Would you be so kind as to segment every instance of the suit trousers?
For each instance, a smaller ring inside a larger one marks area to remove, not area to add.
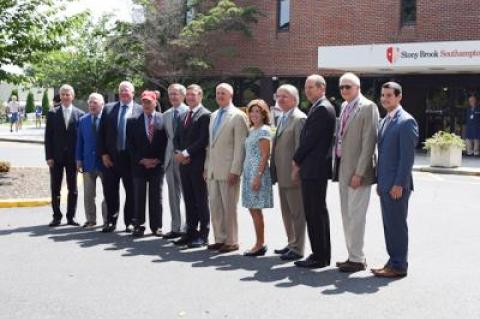
[[[371,185],[366,186],[362,186],[356,189],[351,188],[348,184],[343,183],[339,183],[339,188],[341,207],[342,220],[346,245],[348,253],[348,260],[354,262],[365,262],[365,258],[363,250],[366,219],[366,215],[371,194]]]
[[[237,210],[237,206],[239,198],[240,188],[240,182],[238,182],[232,186],[228,185],[228,181],[209,180],[208,183],[209,199],[212,217],[212,222],[213,226],[215,243],[223,243],[227,245],[234,245],[238,244],[238,231]]]
[[[299,187],[293,187],[289,188],[279,187],[279,194],[282,216],[283,221],[287,236],[288,242],[287,247],[296,253],[302,255],[304,254],[304,248],[306,228],[306,221],[301,188]]]
[[[172,157],[168,166],[165,172],[168,189],[169,202],[171,217],[171,231],[175,232],[179,232],[183,230],[182,227],[182,217],[180,204],[181,202],[181,182],[180,171],[178,162],[174,158],[175,153],[172,153]]]
[[[97,178],[100,178],[103,186],[103,175],[101,171],[95,170],[91,170],[93,171],[83,173],[84,199],[84,205],[86,220],[87,222],[96,223],[96,190]],[[101,205],[102,212],[103,224],[107,224],[107,211],[106,200],[104,198]]]
[[[408,267],[407,254],[408,256],[408,227],[407,223],[408,207],[408,203],[411,192],[404,189],[402,197],[399,200],[395,200],[390,197],[389,193],[380,193],[380,199],[381,205],[385,239],[387,251],[390,258],[387,265],[394,269],[401,271],[406,271]]]
[[[328,181],[327,179],[308,179],[302,179],[301,183],[302,187],[302,192],[308,233],[312,250],[312,257],[313,259],[326,265],[330,265],[331,257],[330,228],[329,223],[329,216],[326,201],[326,196]]]
[[[201,169],[192,167],[192,164],[187,164],[180,167],[181,182],[186,210],[187,235],[192,239],[201,237],[207,242],[210,226],[210,213],[208,203],[208,197],[207,186],[203,176],[203,165]]]
[[[154,232],[158,229],[162,229],[162,215],[163,211],[162,206],[162,200],[161,193],[162,195],[163,172],[160,174],[153,174],[149,176],[133,176],[134,193],[135,197],[134,199],[135,205],[133,221],[133,225],[137,227],[145,225],[146,213],[146,207],[147,185],[148,183],[148,199],[149,223],[151,231]]]
[[[71,220],[75,218],[78,197],[77,178],[77,170],[75,161],[71,161],[59,162],[55,161],[53,167],[50,168],[50,175],[51,197],[53,215],[53,219],[60,220],[62,219],[62,214],[60,209],[61,193],[61,189],[64,170],[66,173],[66,179],[68,192],[67,201],[67,211],[66,216],[67,220]]]
[[[120,151],[114,161],[114,166],[110,168],[106,168],[103,173],[104,177],[104,196],[107,202],[108,216],[108,222],[111,223],[116,224],[119,215],[120,205],[120,180],[122,181],[125,192],[124,217],[124,221],[125,225],[133,225],[134,204],[133,183],[131,161],[128,151]]]

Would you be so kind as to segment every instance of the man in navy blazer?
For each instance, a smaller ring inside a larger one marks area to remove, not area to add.
[[[59,89],[60,93],[61,105],[56,107],[48,113],[45,131],[45,149],[47,165],[49,166],[51,178],[51,188],[53,219],[49,225],[51,227],[55,227],[60,225],[62,217],[60,209],[60,193],[63,177],[64,169],[66,173],[66,177],[68,193],[67,200],[67,211],[66,216],[68,225],[79,226],[75,219],[78,195],[77,184],[77,173],[75,161],[75,148],[77,137],[77,132],[78,120],[85,113],[72,104],[75,95],[73,87],[69,85],[64,85]]]
[[[151,91],[144,91],[141,98],[143,107],[143,113],[127,120],[127,141],[132,160],[132,168],[134,191],[134,229],[133,234],[136,238],[144,235],[145,227],[146,189],[148,183],[149,221],[152,234],[156,236],[162,236],[162,204],[161,200],[164,171],[163,165],[167,141],[167,137],[165,132],[162,113],[155,111],[157,98],[155,92]]]
[[[96,150],[98,129],[104,103],[103,95],[96,93],[92,93],[88,99],[89,113],[85,114],[79,121],[76,149],[77,170],[83,174],[84,198],[84,205],[86,221],[83,227],[88,228],[96,226],[96,206],[95,202],[96,194],[96,182],[99,177],[103,184],[103,166]],[[103,224],[106,225],[107,211],[105,199],[102,200],[102,210]]]
[[[407,259],[408,249],[408,230],[407,221],[409,197],[413,188],[412,170],[415,154],[415,148],[418,142],[418,125],[414,118],[399,105],[402,98],[402,87],[396,82],[387,82],[382,86],[381,97],[381,103],[388,113],[380,125],[378,140],[378,160],[377,173],[378,182],[377,191],[380,197],[387,251],[390,258],[383,268],[371,269],[374,276],[392,278],[407,276],[408,263]]]
[[[124,207],[124,221],[126,228],[126,232],[133,232],[134,199],[133,190],[133,185],[130,154],[126,140],[126,127],[127,119],[139,115],[142,111],[142,107],[133,101],[134,95],[134,87],[132,83],[125,81],[119,84],[119,96],[120,100],[106,106],[103,111],[100,123],[97,145],[97,153],[101,156],[103,165],[105,166],[104,175],[104,180],[105,184],[104,193],[107,204],[108,213],[107,215],[108,223],[103,227],[102,232],[112,232],[115,230],[120,208],[120,180],[122,180],[126,197]]]

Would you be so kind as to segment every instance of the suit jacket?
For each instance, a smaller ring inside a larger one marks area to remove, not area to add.
[[[47,121],[45,131],[45,148],[46,160],[52,159],[56,162],[62,163],[63,162],[75,162],[75,156],[77,137],[77,132],[78,122],[80,118],[84,113],[83,111],[72,105],[72,109],[68,127],[66,127],[62,108],[60,105],[47,113]]]
[[[334,108],[327,98],[323,97],[312,106],[304,126],[301,132],[300,143],[293,159],[300,167],[300,176],[302,180],[324,180],[332,177],[332,147],[336,122],[336,113]]]
[[[118,154],[117,147],[117,131],[119,112],[121,105],[122,104],[118,101],[106,105],[103,110],[99,128],[97,144],[97,153],[100,157],[106,154],[110,155],[111,159],[115,162]],[[144,112],[142,106],[134,102],[133,107],[133,118]]]
[[[291,176],[292,161],[297,150],[300,144],[301,133],[306,121],[307,116],[296,107],[289,116],[285,128],[280,132],[278,128],[272,143],[272,152],[270,164],[272,183],[278,182],[279,187],[290,188],[295,187],[292,181]]]
[[[99,157],[97,154],[96,146],[97,146],[97,128],[94,132],[93,127],[93,117],[91,113],[88,113],[81,117],[79,121],[78,127],[76,149],[76,161],[83,161],[83,168],[84,172],[87,172],[95,170],[101,170],[103,166]],[[97,124],[99,126],[100,117]]]
[[[389,192],[394,185],[402,186],[404,190],[413,190],[413,185],[412,170],[415,154],[415,149],[418,142],[418,125],[414,118],[400,106],[400,108],[383,132],[382,131],[385,124],[385,117],[380,125],[378,141],[378,165],[377,169],[378,179],[378,191],[381,193]]]
[[[209,140],[209,125],[211,112],[202,105],[199,110],[193,115],[191,124],[187,127],[184,126],[185,121],[189,111],[185,112],[180,118],[181,122],[176,132],[174,142],[176,152],[186,150],[190,156],[191,162],[186,165],[180,165],[180,168],[188,168],[203,173],[205,162],[207,148]]]
[[[166,149],[165,153],[164,168],[166,171],[173,160],[174,161],[173,155],[175,154],[174,137],[175,139],[175,129],[173,124],[174,118],[174,112],[175,108],[171,107],[164,114],[163,112],[163,117],[165,125],[165,131],[167,135],[168,140]],[[179,117],[189,109],[184,103],[178,107]],[[178,129],[179,125],[181,125],[181,121],[177,121],[176,128]]]
[[[341,163],[339,169],[339,182],[343,184],[349,185],[354,174],[362,176],[362,185],[370,185],[375,183],[376,179],[375,173],[376,159],[375,151],[377,140],[377,135],[379,119],[379,114],[377,105],[373,102],[362,96],[360,96],[357,106],[350,115],[349,119],[343,133],[341,149]],[[342,103],[342,115],[345,110],[347,102]],[[337,131],[337,141],[340,133],[340,126]]]
[[[161,174],[163,170],[163,164],[167,142],[167,138],[164,127],[164,120],[161,113],[156,112],[154,118],[154,129],[152,141],[151,143],[148,139],[147,132],[145,125],[145,117],[144,113],[132,118],[127,119],[127,132],[126,130],[128,147],[132,160],[132,170],[133,176],[144,177]],[[158,159],[160,162],[154,169],[147,169],[138,162],[143,158],[154,159]]]
[[[209,144],[207,150],[207,159],[205,162],[205,168],[208,179],[226,181],[230,173],[237,175],[241,175],[243,167],[243,163],[245,156],[245,140],[248,134],[248,130],[247,117],[245,113],[233,106],[226,110],[224,114],[220,125],[215,136],[213,136],[213,129],[219,110],[215,111],[212,115],[209,127]]]

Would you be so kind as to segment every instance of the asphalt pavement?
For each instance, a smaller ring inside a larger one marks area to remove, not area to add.
[[[478,250],[480,217],[478,213],[480,177],[414,173],[415,189],[410,202],[410,264],[408,277],[395,281],[376,278],[366,271],[350,275],[339,273],[333,266],[319,270],[303,270],[279,259],[271,251],[286,244],[276,191],[274,209],[265,210],[267,244],[269,248],[267,256],[254,259],[241,256],[243,250],[250,248],[254,237],[252,222],[246,209],[239,208],[240,252],[218,255],[203,250],[180,251],[167,241],[150,236],[137,240],[122,231],[122,226],[115,234],[103,234],[98,229],[91,231],[66,226],[54,229],[45,226],[51,219],[50,207],[0,210],[0,298],[2,306],[0,318],[364,318],[478,318],[480,313],[480,273],[477,268],[480,258]],[[365,251],[369,267],[380,267],[387,260],[378,198],[372,190],[366,230]],[[347,258],[340,216],[337,184],[330,184],[328,191],[328,205],[331,215],[332,263]],[[78,220],[84,222],[82,192],[79,198]],[[164,230],[169,231],[168,205],[165,204]]]

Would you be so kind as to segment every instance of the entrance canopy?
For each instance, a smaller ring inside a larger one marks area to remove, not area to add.
[[[431,73],[480,73],[480,41],[445,41],[443,42],[427,42],[361,45],[343,46],[327,46],[318,48],[318,70],[333,70],[380,74]]]

